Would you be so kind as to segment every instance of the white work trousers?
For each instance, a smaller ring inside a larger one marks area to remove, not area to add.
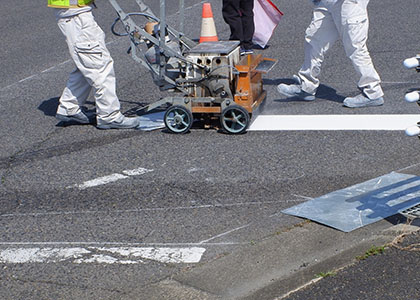
[[[85,103],[93,86],[94,90],[94,95],[96,107],[97,119],[107,122],[119,121],[123,116],[120,111],[120,103],[116,94],[116,81],[114,72],[113,61],[105,44],[105,34],[97,24],[91,12],[86,12],[67,18],[62,18],[58,20],[58,26],[66,38],[70,54],[77,68],[71,73],[66,86],[59,101],[58,114],[67,115],[72,115],[80,112],[80,106]]]
[[[312,22],[306,30],[305,45],[305,57],[304,62],[298,74],[302,82],[302,90],[314,94],[319,85],[319,81],[318,77],[321,71],[321,65],[324,59],[324,55],[340,36],[343,43],[346,54],[351,60],[356,71],[360,77],[358,84],[359,89],[370,99],[378,98],[383,96],[383,92],[380,84],[381,80],[373,65],[371,58],[366,45],[368,34],[369,22],[367,8],[369,0],[321,0],[319,4],[314,7]]]

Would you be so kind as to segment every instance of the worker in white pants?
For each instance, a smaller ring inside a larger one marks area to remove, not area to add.
[[[70,121],[83,124],[91,123],[91,117],[85,112],[81,110],[81,106],[85,103],[93,86],[96,108],[96,117],[97,127],[101,129],[122,128],[136,128],[140,125],[138,117],[125,117],[120,111],[120,103],[116,93],[116,81],[114,72],[113,61],[105,44],[105,34],[97,24],[92,14],[92,9],[91,5],[84,5],[80,7],[55,8],[58,25],[65,37],[71,57],[76,65],[76,69],[71,73],[66,86],[60,98],[56,116],[59,121]]]
[[[296,97],[308,101],[315,100],[315,93],[320,83],[318,77],[321,71],[321,67],[325,54],[338,38],[342,40],[346,54],[351,60],[356,71],[360,77],[358,87],[363,92],[355,97],[348,97],[344,100],[343,104],[348,107],[378,106],[384,104],[383,93],[380,84],[381,80],[373,65],[371,58],[366,45],[368,34],[369,22],[367,8],[369,0],[312,0],[314,4],[313,19],[306,31],[305,44],[305,55],[304,62],[297,76],[294,76],[296,83],[291,85],[281,84],[277,87],[279,92],[284,95],[290,97]]]

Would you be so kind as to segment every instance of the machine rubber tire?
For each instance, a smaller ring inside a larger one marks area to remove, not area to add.
[[[232,134],[240,134],[246,131],[248,127],[250,122],[250,118],[249,114],[246,109],[241,106],[237,105],[230,105],[223,110],[220,116],[220,122],[222,127],[225,132]]]
[[[182,134],[187,132],[191,129],[193,122],[193,116],[190,110],[185,107],[181,105],[175,105],[168,108],[165,113],[164,118],[164,122],[166,127],[170,132],[175,133]]]

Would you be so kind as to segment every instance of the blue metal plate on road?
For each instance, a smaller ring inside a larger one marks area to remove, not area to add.
[[[420,177],[417,176],[392,172],[392,173],[337,191],[330,193],[282,211],[283,213],[309,219],[318,222],[345,232],[349,232],[356,229],[396,214],[401,212],[420,203]]]

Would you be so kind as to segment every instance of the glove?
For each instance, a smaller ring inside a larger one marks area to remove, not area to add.
[[[312,4],[318,5],[319,4],[321,0],[310,0],[314,3]]]

